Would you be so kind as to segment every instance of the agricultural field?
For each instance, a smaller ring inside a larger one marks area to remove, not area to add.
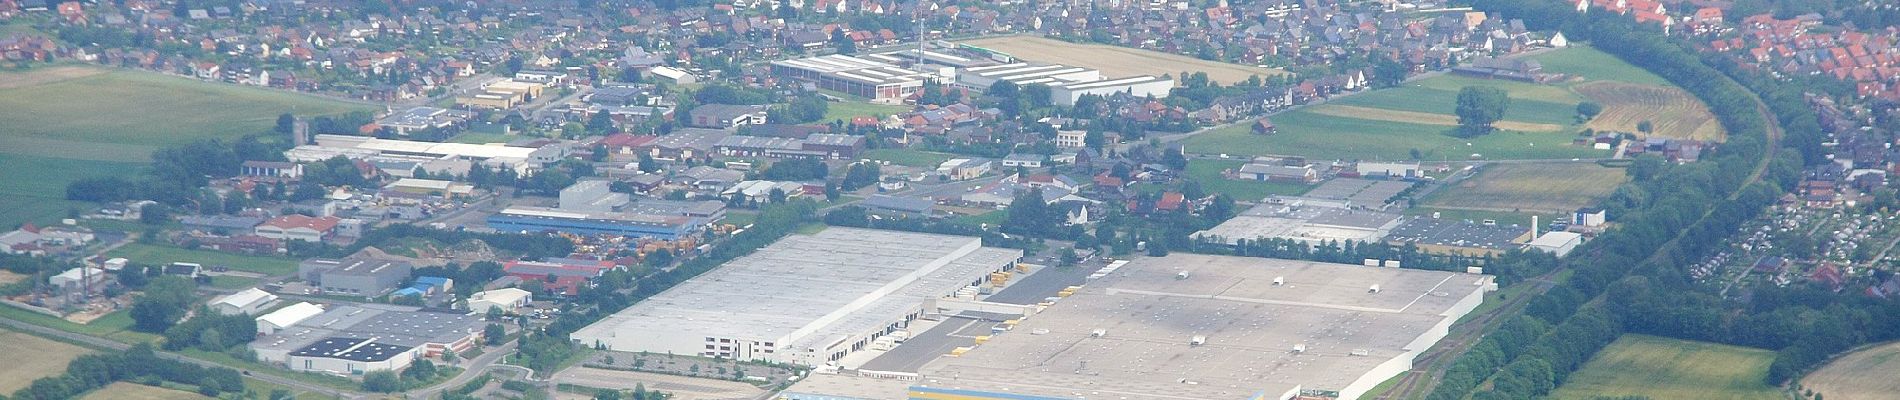
[[[8,361],[4,366],[0,366],[0,393],[10,394],[29,385],[35,379],[62,374],[68,364],[75,358],[93,351],[81,347],[24,333],[0,330],[0,354],[5,354]]]
[[[1761,383],[1774,356],[1774,351],[1633,334],[1626,334],[1601,351],[1547,398],[1555,400],[1586,400],[1605,397],[1640,396],[1656,399],[1703,399],[1774,400],[1787,398],[1775,388]]]
[[[1288,111],[1270,117],[1279,130],[1274,135],[1254,135],[1245,124],[1220,127],[1184,141],[1190,151],[1205,154],[1255,155],[1300,155],[1323,159],[1411,159],[1416,149],[1418,159],[1442,161],[1472,159],[1556,159],[1608,157],[1611,152],[1571,143],[1584,129],[1635,132],[1638,122],[1652,121],[1657,136],[1720,141],[1724,134],[1705,106],[1680,89],[1670,86],[1661,78],[1592,48],[1574,47],[1531,55],[1545,66],[1545,71],[1572,74],[1573,80],[1547,85],[1444,74],[1407,82],[1403,86],[1355,94]],[[1503,119],[1496,124],[1501,132],[1465,140],[1447,135],[1456,125],[1456,95],[1466,86],[1489,86],[1505,90],[1511,99]],[[1605,111],[1587,124],[1576,120],[1576,105],[1588,101],[1604,105]]]
[[[200,81],[154,73],[83,66],[62,65],[41,67],[21,72],[0,72],[0,166],[0,180],[28,183],[0,187],[0,227],[9,228],[26,221],[45,223],[61,218],[69,208],[86,208],[91,205],[63,200],[65,185],[73,180],[106,175],[129,175],[149,159],[150,153],[157,148],[204,138],[233,138],[270,129],[279,113],[292,112],[305,116],[342,114],[352,111],[370,111],[370,107],[299,94]]]
[[[204,250],[194,250],[165,246],[140,243],[131,243],[108,252],[107,257],[122,257],[137,263],[152,265],[163,265],[175,262],[201,263],[204,267],[225,266],[235,270],[254,272],[269,275],[286,275],[294,273],[297,268],[298,261],[293,259],[261,256],[252,256],[226,253]]]
[[[79,400],[139,399],[158,400],[202,400],[211,398],[196,393],[161,387],[149,386],[126,382],[114,382],[103,388],[88,393]]]
[[[1627,180],[1624,169],[1603,167],[1592,163],[1542,163],[1538,164],[1494,164],[1481,167],[1477,175],[1443,187],[1431,194],[1421,204],[1426,207],[1445,209],[1468,209],[1481,211],[1567,213],[1576,209],[1593,205],[1613,193],[1616,187]]]
[[[1097,44],[1072,43],[1048,38],[1031,36],[1010,36],[969,40],[962,43],[1002,52],[1023,60],[1099,69],[1105,78],[1116,78],[1143,75],[1178,75],[1184,72],[1206,72],[1211,80],[1225,84],[1243,81],[1252,76],[1267,76],[1287,73],[1282,70],[1205,60],[1192,57],[1134,48]]]
[[[1850,353],[1832,361],[1806,376],[1800,381],[1801,385],[1823,395],[1826,399],[1839,400],[1864,400],[1889,399],[1900,392],[1900,380],[1894,380],[1895,371],[1900,371],[1900,342],[1894,342]]]

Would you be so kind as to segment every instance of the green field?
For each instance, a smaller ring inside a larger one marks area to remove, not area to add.
[[[1643,396],[1655,399],[1696,399],[1777,400],[1786,398],[1775,388],[1762,383],[1769,364],[1775,356],[1774,351],[1633,334],[1626,334],[1600,352],[1580,370],[1570,375],[1567,382],[1550,394],[1549,399],[1564,400],[1587,400],[1602,397]]]
[[[867,116],[880,118],[905,112],[911,109],[903,106],[877,104],[860,101],[827,102],[827,110],[823,118],[819,123],[829,123],[835,121],[842,121],[849,123],[853,117],[862,116]]]
[[[1197,181],[1207,193],[1228,195],[1237,201],[1258,201],[1270,195],[1299,195],[1311,190],[1315,185],[1283,182],[1270,182],[1226,179],[1222,175],[1223,170],[1240,168],[1246,161],[1234,160],[1221,160],[1196,159],[1190,160],[1185,174]]]
[[[126,310],[116,311],[84,324],[78,324],[62,319],[15,307],[0,305],[0,318],[6,318],[75,333],[109,338],[125,342],[152,342],[158,339],[157,335],[129,330],[133,322]]]
[[[270,275],[286,275],[294,273],[297,268],[298,261],[294,259],[233,254],[204,250],[194,250],[165,246],[137,243],[133,243],[115,249],[105,254],[110,257],[123,257],[133,262],[154,265],[162,265],[174,262],[185,262],[202,264],[206,267],[225,266],[235,270],[254,272]]]
[[[61,374],[73,359],[93,351],[63,342],[50,340],[29,334],[0,329],[0,354],[6,354],[8,361],[4,366],[0,366],[0,393],[10,394],[31,384],[32,380]]]
[[[64,186],[75,179],[110,175],[133,175],[154,149],[204,138],[233,138],[270,129],[278,115],[287,111],[306,116],[339,114],[373,108],[294,93],[200,81],[147,72],[80,66],[41,66],[22,72],[0,72],[0,166],[0,178],[14,184],[0,186],[0,227],[10,228],[23,221],[48,222],[63,216],[68,208],[89,208],[88,204],[64,201]]]
[[[861,158],[873,160],[887,161],[894,164],[933,170],[944,162],[955,157],[950,154],[929,152],[909,149],[874,149],[863,152]]]
[[[1246,124],[1224,127],[1192,137],[1184,142],[1190,151],[1205,154],[1254,155],[1299,155],[1322,159],[1410,160],[1414,149],[1423,160],[1466,160],[1477,154],[1486,159],[1558,159],[1607,157],[1611,152],[1570,144],[1584,126],[1575,119],[1575,105],[1593,99],[1576,90],[1581,83],[1618,82],[1649,87],[1669,85],[1664,79],[1590,47],[1571,47],[1529,56],[1543,64],[1546,72],[1571,74],[1579,78],[1547,85],[1444,74],[1405,83],[1398,87],[1351,95],[1270,116],[1279,131],[1272,135],[1254,135]],[[1511,99],[1497,133],[1466,140],[1446,135],[1456,126],[1456,94],[1467,86],[1488,86],[1504,89]],[[1620,121],[1645,110],[1688,115],[1694,107],[1676,111],[1636,105],[1640,102],[1659,100],[1652,98],[1611,98],[1606,105]],[[1693,130],[1714,129],[1697,123],[1707,118],[1687,118],[1678,124],[1671,116],[1642,114],[1639,118],[1651,118],[1672,128],[1681,125],[1685,138]],[[1720,137],[1719,133],[1696,131],[1705,137]]]
[[[1232,125],[1197,135],[1186,141],[1187,150],[1194,153],[1245,156],[1268,155],[1301,155],[1319,159],[1410,160],[1410,150],[1418,149],[1423,160],[1466,160],[1473,154],[1480,154],[1487,159],[1561,159],[1607,156],[1608,152],[1570,145],[1573,134],[1503,132],[1467,139],[1461,139],[1444,134],[1450,127],[1328,116],[1296,109],[1271,117],[1279,131],[1271,135],[1254,135],[1248,125]]]

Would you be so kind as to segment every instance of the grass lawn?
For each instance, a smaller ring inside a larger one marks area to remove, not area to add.
[[[522,136],[497,133],[486,133],[471,131],[464,131],[464,132],[448,139],[447,142],[458,143],[482,144],[493,143],[503,143],[522,138]]]
[[[1226,194],[1238,201],[1258,201],[1270,195],[1299,195],[1311,190],[1315,185],[1283,182],[1270,182],[1226,179],[1222,175],[1223,170],[1240,168],[1246,161],[1232,160],[1195,159],[1190,161],[1186,170],[1186,175],[1196,180],[1207,193]]]
[[[337,389],[357,391],[361,389],[360,384],[352,379],[330,375],[294,372],[275,366],[267,365],[251,360],[241,360],[224,353],[216,352],[209,352],[194,348],[189,348],[176,352],[183,355],[216,363],[226,367],[234,368],[272,375]]]
[[[125,382],[114,382],[103,388],[89,392],[78,399],[83,400],[141,399],[156,400],[189,400],[212,399],[197,393],[161,387],[157,387]]]
[[[12,393],[28,386],[35,379],[62,374],[73,359],[93,351],[75,345],[43,338],[29,334],[0,329],[0,354],[5,354],[8,361],[4,366],[0,366],[0,393]]]
[[[1562,87],[1500,80],[1490,80],[1448,75],[1443,75],[1410,83],[1406,86],[1352,95],[1327,103],[1332,104],[1454,115],[1457,95],[1465,86],[1491,86],[1506,90],[1510,98],[1504,120],[1562,125],[1574,122],[1575,106],[1584,99]],[[1284,125],[1275,119],[1276,125]]]
[[[1625,62],[1609,54],[1589,46],[1574,46],[1552,51],[1529,57],[1542,64],[1546,73],[1562,73],[1582,77],[1589,80],[1598,80],[1619,81],[1637,84],[1663,86],[1672,86],[1667,80],[1648,71]]]
[[[853,117],[866,116],[880,118],[910,111],[909,107],[894,105],[888,105],[857,101],[844,101],[840,102],[827,102],[827,112],[819,123],[827,123],[837,120],[841,120],[849,123]]]
[[[374,108],[290,92],[206,82],[148,72],[75,65],[43,66],[20,72],[0,72],[0,128],[0,180],[13,183],[0,186],[0,227],[11,228],[22,222],[50,222],[63,216],[68,208],[91,208],[89,204],[64,200],[64,188],[69,182],[83,178],[112,175],[127,176],[135,174],[154,149],[206,138],[233,139],[246,134],[269,131],[278,115],[287,111],[306,116],[341,114],[356,110],[370,111]]]
[[[122,310],[111,313],[94,320],[87,324],[78,324],[66,320],[11,306],[0,305],[0,318],[6,318],[75,333],[104,337],[127,342],[148,342],[158,340],[157,335],[129,330],[133,323],[127,311]]]
[[[1008,216],[1007,211],[1003,210],[997,210],[980,214],[959,216],[955,218],[957,221],[975,224],[987,224],[990,226],[998,226],[1007,220]]]
[[[757,220],[758,216],[757,212],[733,210],[728,212],[720,223],[730,224],[742,227],[751,224]]]
[[[1248,125],[1232,125],[1197,135],[1185,141],[1188,151],[1203,154],[1223,154],[1245,156],[1268,155],[1301,155],[1317,159],[1408,160],[1412,149],[1417,149],[1424,160],[1450,161],[1468,159],[1471,154],[1480,154],[1487,159],[1556,159],[1605,157],[1610,152],[1571,144],[1572,133],[1525,133],[1505,131],[1468,139],[1457,138],[1444,134],[1450,127],[1340,117],[1296,110],[1271,117],[1279,131],[1271,135],[1254,135]]]
[[[1438,189],[1421,202],[1425,206],[1436,208],[1503,212],[1566,213],[1581,207],[1591,206],[1613,193],[1616,187],[1627,180],[1625,169],[1603,167],[1593,163],[1550,163],[1546,164],[1495,164],[1482,167],[1477,176]]]
[[[874,160],[886,161],[895,164],[913,167],[934,169],[945,161],[955,158],[951,154],[928,152],[919,150],[907,149],[872,149],[864,152],[862,158]]]
[[[293,259],[272,257],[240,255],[204,250],[190,250],[181,248],[140,243],[133,243],[121,247],[107,253],[108,257],[122,257],[135,262],[156,265],[163,265],[175,262],[199,263],[207,267],[218,266],[225,266],[232,269],[274,275],[284,275],[294,273],[297,268],[298,261]]]
[[[1583,368],[1569,376],[1569,380],[1547,398],[1558,400],[1585,400],[1604,397],[1641,396],[1657,399],[1700,399],[1777,400],[1786,398],[1780,391],[1761,382],[1774,355],[1774,351],[1633,334],[1626,334],[1598,353]]]

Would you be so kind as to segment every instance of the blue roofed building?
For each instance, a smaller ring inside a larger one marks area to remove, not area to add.
[[[505,232],[542,232],[551,231],[582,235],[612,235],[672,240],[687,236],[708,224],[710,220],[706,218],[666,215],[637,214],[617,212],[582,212],[536,207],[514,207],[489,216],[486,221],[490,228]]]

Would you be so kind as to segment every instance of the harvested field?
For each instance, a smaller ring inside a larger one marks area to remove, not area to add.
[[[103,388],[91,392],[80,398],[80,400],[138,399],[157,400],[201,400],[210,398],[196,393],[159,387],[149,386],[126,382],[115,382]]]
[[[1581,207],[1591,206],[1613,193],[1616,187],[1626,180],[1625,170],[1603,167],[1593,163],[1547,163],[1543,164],[1497,164],[1486,166],[1476,176],[1437,190],[1423,202],[1423,206],[1437,208],[1508,212],[1538,212],[1567,213]]]
[[[7,89],[39,85],[101,74],[107,71],[102,69],[74,66],[58,66],[60,67],[38,68],[19,73],[0,74],[0,89]]]
[[[1342,105],[1321,105],[1313,107],[1308,111],[1318,114],[1371,120],[1442,126],[1458,126],[1457,117],[1453,115]],[[1562,125],[1511,121],[1500,121],[1494,124],[1497,129],[1530,132],[1557,132],[1564,129]]]
[[[31,384],[34,379],[63,374],[67,364],[74,359],[92,351],[81,347],[28,334],[0,329],[0,354],[6,355],[7,363],[0,367],[0,393],[12,393]]]
[[[647,389],[667,392],[678,400],[745,399],[754,398],[765,391],[744,383],[713,379],[640,372],[578,367],[561,372],[554,377],[555,382],[599,388],[630,390],[642,385]]]
[[[1639,85],[1616,82],[1598,81],[1579,84],[1573,87],[1575,91],[1604,106],[1604,111],[1587,125],[1591,129],[1626,132],[1638,132],[1637,125],[1643,121],[1651,121],[1654,126],[1654,135],[1662,137],[1717,141],[1724,139],[1723,129],[1707,107],[1682,89],[1669,87]]]
[[[1263,77],[1287,73],[1282,70],[1226,63],[1148,50],[1108,45],[1073,43],[1035,36],[1012,36],[969,40],[962,43],[999,51],[1024,60],[1100,69],[1106,79],[1142,75],[1180,75],[1183,71],[1207,73],[1211,80],[1225,84],[1243,81],[1254,75]]]
[[[19,282],[28,278],[27,275],[20,274],[9,271],[0,270],[0,286]]]
[[[1850,353],[1830,362],[1802,379],[1800,384],[1832,400],[1867,400],[1890,399],[1900,393],[1900,381],[1893,378],[1900,369],[1900,342],[1893,342]]]

